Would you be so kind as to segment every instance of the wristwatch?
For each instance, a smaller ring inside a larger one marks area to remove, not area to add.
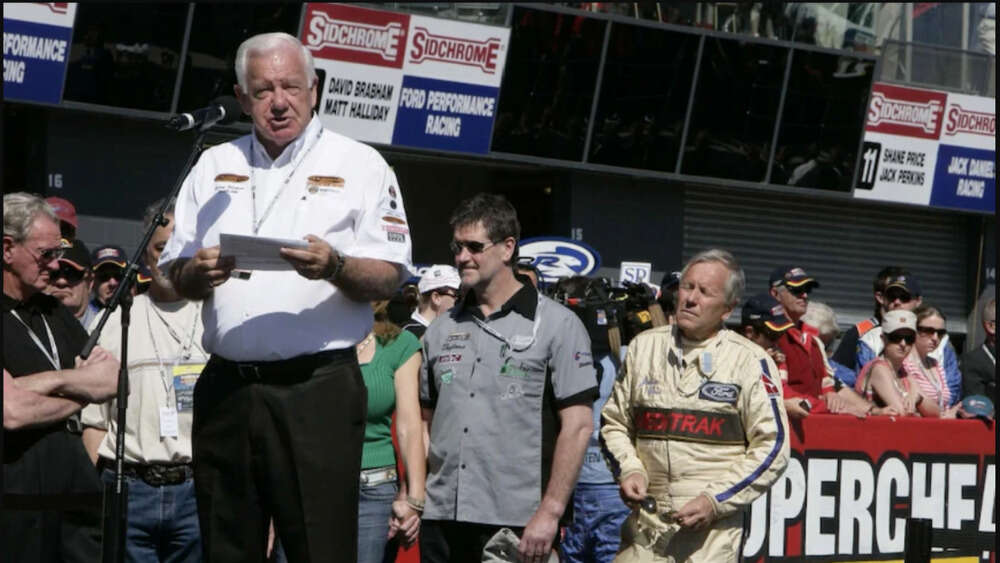
[[[345,258],[343,254],[337,252],[337,260],[332,269],[332,272],[325,278],[327,281],[334,282],[344,268]]]

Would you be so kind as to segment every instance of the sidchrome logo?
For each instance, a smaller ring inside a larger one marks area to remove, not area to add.
[[[951,136],[961,133],[966,133],[990,136],[995,136],[996,132],[996,114],[967,110],[958,105],[952,105],[948,110],[945,123],[945,134]]]
[[[501,46],[501,40],[497,38],[492,38],[482,41],[476,41],[471,39],[432,34],[425,27],[416,27],[413,32],[412,47],[410,51],[411,63],[419,64],[426,60],[431,60],[480,67],[486,74],[495,74],[497,67],[498,52]]]
[[[329,47],[379,55],[384,61],[394,61],[398,56],[403,27],[399,22],[391,22],[382,26],[332,18],[323,12],[313,11],[308,27],[309,31],[306,36],[306,44],[309,49],[314,51]]]
[[[937,130],[943,108],[940,100],[931,100],[925,103],[920,103],[904,100],[887,98],[882,91],[873,92],[868,114],[868,126],[876,127],[882,124],[886,124],[917,128],[928,134],[932,134]]]

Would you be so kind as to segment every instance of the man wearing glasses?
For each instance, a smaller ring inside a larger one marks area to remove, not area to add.
[[[540,294],[530,285],[516,280],[514,271],[520,228],[514,208],[500,195],[480,194],[459,204],[449,220],[454,232],[451,247],[466,295],[453,309],[430,324],[424,336],[424,360],[421,373],[421,402],[430,426],[426,507],[419,542],[423,562],[480,561],[485,543],[502,528],[510,528],[521,538],[517,549],[523,561],[548,561],[592,431],[592,402],[599,396],[590,343],[585,327],[574,313]]]
[[[99,310],[107,307],[118,286],[124,277],[124,270],[128,260],[123,249],[114,245],[107,245],[96,248],[93,254],[92,259],[94,276],[93,299],[93,306]]]
[[[82,241],[75,239],[70,243],[63,239],[68,245],[62,258],[58,259],[59,269],[52,273],[49,286],[45,292],[56,298],[71,311],[85,329],[89,329],[90,325],[98,315],[99,310],[90,300],[94,277],[91,269],[92,265],[90,253]]]
[[[828,363],[824,349],[815,329],[801,322],[807,310],[809,293],[819,286],[819,282],[809,275],[800,267],[784,266],[773,270],[769,282],[770,294],[782,307],[785,315],[794,326],[787,329],[777,341],[777,346],[787,360],[787,387],[804,396],[810,412],[818,413],[823,412],[850,414],[863,418],[871,406],[859,396],[833,377],[834,371]]]
[[[50,206],[37,196],[22,192],[4,195],[3,274],[3,401],[4,453],[1,561],[97,561],[100,556],[100,529],[101,485],[88,459],[79,436],[69,430],[66,421],[88,403],[106,400],[116,392],[118,362],[108,352],[96,346],[86,361],[77,357],[88,336],[73,314],[54,297],[44,294],[64,252],[58,221]]]
[[[432,321],[453,307],[457,300],[461,282],[458,272],[454,267],[446,265],[431,265],[421,277],[418,283],[419,300],[417,309],[413,312],[409,321],[402,328],[421,338]]]

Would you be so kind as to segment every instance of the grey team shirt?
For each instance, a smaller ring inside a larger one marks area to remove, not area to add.
[[[552,458],[558,409],[577,404],[590,405],[598,394],[589,337],[582,323],[570,310],[525,286],[502,309],[483,321],[510,342],[512,346],[480,327],[473,318],[474,304],[463,308],[463,302],[431,324],[424,337],[424,359],[421,370],[421,404],[434,410],[428,459],[427,496],[424,518],[523,527],[538,508]],[[525,347],[532,334],[535,318],[539,321],[534,343]]]

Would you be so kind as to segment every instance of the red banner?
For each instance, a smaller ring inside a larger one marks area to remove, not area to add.
[[[932,520],[934,546],[947,548],[949,554],[977,556],[995,551],[995,461],[996,427],[981,420],[929,420],[917,418],[872,417],[863,421],[850,416],[814,415],[791,424],[792,458],[783,476],[752,507],[744,552],[748,560],[771,560],[859,561],[903,556],[907,518],[924,518]]]

